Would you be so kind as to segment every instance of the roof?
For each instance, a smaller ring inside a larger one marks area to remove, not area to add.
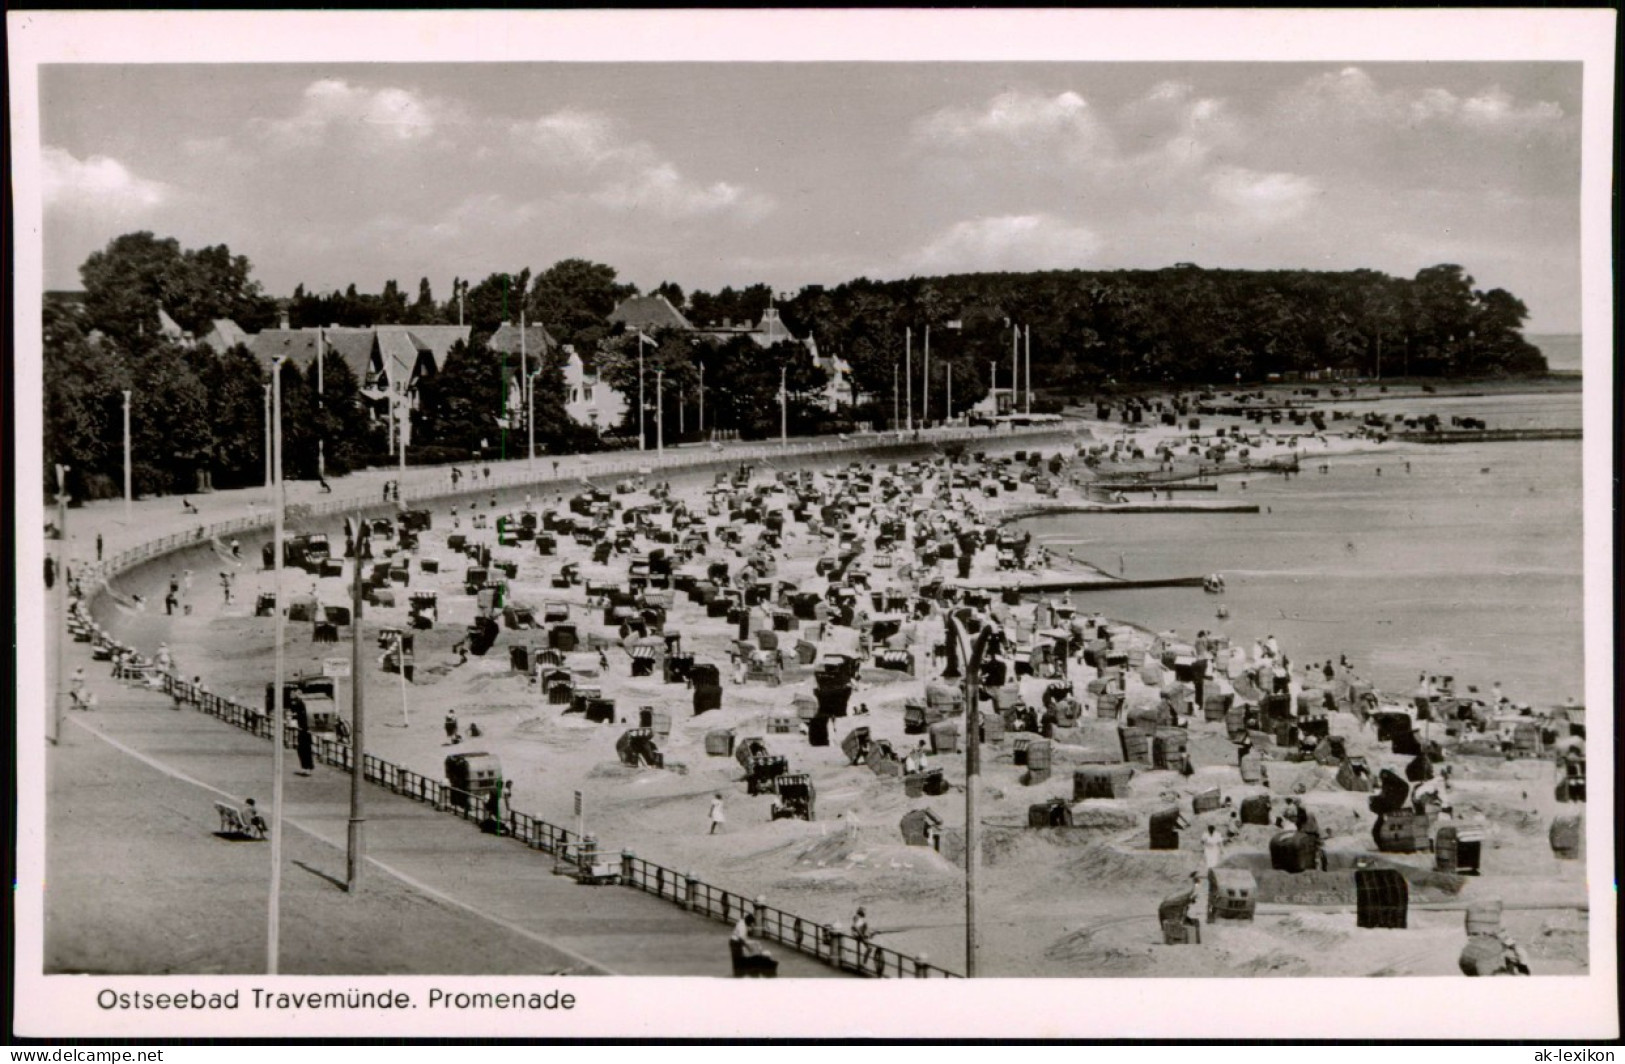
[[[624,300],[610,312],[609,321],[613,324],[621,324],[630,329],[642,329],[646,330],[668,328],[690,331],[692,326],[685,316],[661,294],[633,296]]]
[[[162,333],[173,338],[180,338],[186,333],[161,306],[158,310],[159,327]]]
[[[286,357],[303,370],[315,362],[319,335],[324,343],[323,358],[337,356],[343,359],[360,385],[364,384],[370,369],[374,329],[336,327],[332,328],[271,329],[246,337],[245,343],[267,373],[274,357]]]
[[[419,346],[426,346],[433,356],[435,369],[441,366],[452,347],[459,342],[468,343],[472,332],[472,325],[414,325],[409,327],[403,326],[382,326],[378,328],[409,328],[412,335],[421,342]]]
[[[487,346],[491,351],[507,354],[519,354],[521,350],[521,328],[510,322],[504,322],[491,337]],[[543,325],[529,324],[523,328],[524,350],[528,353],[538,354],[558,347],[557,342]]]
[[[433,357],[433,351],[416,333],[416,327],[398,326],[378,326],[374,331],[379,361],[385,373],[392,381],[409,382],[413,377],[421,355],[427,354]]]
[[[248,346],[252,337],[231,319],[213,319],[209,330],[202,337],[202,342],[218,353],[222,353],[237,345]]]
[[[274,329],[263,331],[251,337],[248,343],[249,349],[264,370],[269,373],[274,360],[279,357],[288,359],[302,369],[314,361],[316,356],[317,329]]]

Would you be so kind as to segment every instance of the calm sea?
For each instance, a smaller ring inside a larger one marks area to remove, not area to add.
[[[1580,441],[1414,447],[1405,452],[1331,459],[1329,474],[1309,471],[1290,480],[1253,475],[1245,492],[1234,478],[1223,482],[1216,498],[1255,502],[1270,509],[1257,515],[1066,515],[1029,521],[1035,540],[1117,572],[1120,557],[1131,579],[1224,573],[1228,590],[1221,598],[1188,589],[1086,593],[1075,598],[1080,607],[1159,629],[1214,629],[1242,641],[1274,635],[1296,664],[1347,654],[1360,673],[1388,690],[1409,691],[1421,672],[1452,675],[1483,690],[1500,680],[1510,697],[1539,704],[1561,703],[1570,695],[1583,699],[1582,510]],[[1416,410],[1484,417],[1492,427],[1580,425],[1579,393],[1432,400]],[[1230,610],[1226,621],[1215,616],[1221,602]]]
[[[1542,335],[1527,335],[1526,339],[1537,346],[1547,358],[1548,368],[1554,371],[1579,371],[1582,367],[1581,334],[1544,334]]]

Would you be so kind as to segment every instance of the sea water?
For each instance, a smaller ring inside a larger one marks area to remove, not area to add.
[[[1413,690],[1420,674],[1449,675],[1486,693],[1499,680],[1510,698],[1546,707],[1584,696],[1581,441],[1407,446],[1403,451],[1329,458],[1325,475],[1312,448],[1303,454],[1303,472],[1289,479],[1262,474],[1222,479],[1218,493],[1186,498],[1257,503],[1260,514],[1182,514],[1060,515],[1027,521],[1035,542],[1137,580],[1223,573],[1228,590],[1219,597],[1188,588],[1075,593],[1077,607],[1188,637],[1205,628],[1247,643],[1273,634],[1296,666],[1348,656],[1358,675],[1396,693]],[[1579,393],[1427,399],[1413,412],[1483,417],[1493,428],[1579,426]]]

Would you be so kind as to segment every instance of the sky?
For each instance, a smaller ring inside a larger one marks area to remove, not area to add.
[[[551,63],[50,65],[39,73],[46,288],[78,288],[78,265],[117,234],[144,228],[192,247],[224,243],[249,258],[269,294],[398,281],[411,297],[425,276],[443,301],[454,275],[474,279],[578,256],[608,264],[644,290],[669,279],[691,291],[766,282],[781,291],[853,279],[999,270],[1154,268],[1180,262],[1234,268],[1379,269],[1402,277],[1443,261],[1461,264],[1482,288],[1505,287],[1527,303],[1530,333],[1580,331],[1580,64],[1552,62],[1168,63],[963,62]]]

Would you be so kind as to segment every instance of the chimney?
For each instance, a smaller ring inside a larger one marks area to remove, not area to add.
[[[285,307],[279,308],[279,330],[287,332],[290,328],[290,319],[289,310]]]

